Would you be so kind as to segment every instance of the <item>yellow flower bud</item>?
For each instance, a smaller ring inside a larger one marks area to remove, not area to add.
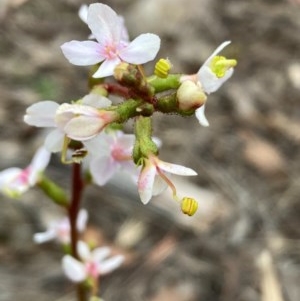
[[[169,72],[172,67],[172,65],[168,59],[161,59],[156,63],[154,73],[157,77],[164,78],[166,78],[168,76]]]
[[[189,216],[193,216],[196,212],[198,208],[198,204],[196,200],[192,198],[186,197],[184,197],[181,202],[181,209],[183,213],[189,215]]]
[[[206,95],[202,89],[200,85],[190,80],[185,80],[181,85],[177,91],[177,98],[180,110],[187,111],[192,109],[196,109],[202,106],[205,102],[207,98]]]

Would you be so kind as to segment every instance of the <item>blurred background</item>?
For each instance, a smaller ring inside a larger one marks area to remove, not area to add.
[[[105,300],[194,301],[294,301],[300,300],[300,146],[300,6],[298,1],[270,0],[113,0],[101,2],[109,5],[124,17],[132,39],[141,33],[151,32],[160,35],[162,42],[159,57],[169,57],[174,67],[173,72],[194,73],[217,46],[227,39],[233,42],[223,53],[229,58],[236,58],[238,62],[234,75],[218,92],[209,96],[206,113],[211,127],[202,128],[195,117],[184,118],[157,114],[154,118],[154,135],[164,141],[160,153],[161,159],[193,168],[200,175],[189,179],[175,179],[180,194],[196,196],[200,208],[194,217],[184,216],[168,193],[161,195],[145,207],[139,200],[134,186],[117,180],[103,188],[91,187],[87,189],[83,204],[90,212],[89,225],[86,236],[100,245],[110,245],[114,252],[126,256],[124,267],[101,279],[101,294]],[[79,6],[93,1],[67,0],[53,1],[39,0],[0,0],[0,123],[0,170],[13,166],[26,166],[38,146],[43,143],[44,131],[23,124],[23,115],[29,105],[44,99],[66,102],[79,98],[88,93],[86,78],[89,68],[70,65],[61,53],[60,44],[72,40],[86,40],[90,30],[77,16]],[[0,226],[0,301],[20,300],[59,301],[74,300],[71,283],[64,277],[60,263],[62,253],[60,247],[53,242],[41,246],[33,244],[32,235],[45,229],[48,220],[55,219],[62,215],[61,210],[44,197],[40,191],[32,189],[19,200],[11,200],[1,195]],[[58,157],[53,156],[48,175],[68,188],[70,175],[69,167],[61,166]],[[150,63],[148,67],[150,73],[154,65]]]

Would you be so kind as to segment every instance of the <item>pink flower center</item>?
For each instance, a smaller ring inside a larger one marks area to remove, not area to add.
[[[112,158],[116,161],[126,161],[131,159],[131,157],[128,153],[128,151],[123,148],[119,145],[113,145],[111,148],[111,154]]]
[[[113,59],[117,57],[118,55],[118,50],[116,46],[112,44],[108,44],[110,45],[106,45],[104,49],[105,55],[107,59]]]
[[[86,265],[86,270],[88,274],[89,275],[93,278],[95,279],[96,278],[99,276],[99,271],[98,266],[95,262],[91,261],[92,262],[87,262]]]
[[[29,177],[31,172],[31,167],[29,166],[23,170],[22,171],[16,178],[15,181],[16,185],[27,185],[29,181]]]

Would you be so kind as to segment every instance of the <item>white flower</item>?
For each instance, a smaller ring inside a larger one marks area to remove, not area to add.
[[[204,63],[199,70],[197,74],[193,75],[182,76],[181,81],[192,81],[196,83],[206,94],[212,93],[218,90],[232,75],[234,71],[234,68],[237,64],[236,60],[226,58],[218,55],[223,49],[231,43],[230,41],[225,41],[214,51]],[[205,103],[201,107],[196,110],[196,116],[202,126],[210,126],[205,116]]]
[[[154,59],[160,47],[160,40],[158,36],[150,33],[140,35],[130,43],[124,39],[124,26],[122,21],[118,15],[108,6],[100,3],[90,4],[88,10],[87,23],[93,35],[97,41],[73,41],[65,43],[61,46],[63,53],[70,63],[81,66],[93,65],[98,63],[102,63],[96,73],[92,76],[98,78],[112,75],[115,68],[121,61],[137,65],[145,63]]]
[[[198,174],[195,171],[189,168],[180,165],[168,163],[161,160],[156,156],[152,155],[147,158],[143,167],[140,174],[138,181],[138,189],[141,200],[144,204],[148,203],[152,197],[159,194],[169,186],[173,191],[174,195],[174,185],[167,176],[167,173],[185,176],[193,176]]]
[[[48,227],[46,231],[44,232],[34,234],[33,238],[34,242],[40,244],[54,239],[63,244],[69,244],[70,242],[70,223],[69,219],[66,217],[60,220],[51,222]],[[85,209],[81,209],[78,214],[76,223],[76,227],[79,233],[83,233],[86,227],[88,217],[88,213]]]
[[[0,172],[0,191],[4,194],[10,197],[17,197],[26,192],[29,188],[34,186],[39,180],[41,173],[45,170],[49,163],[51,154],[44,148],[42,147],[37,150],[31,162],[27,167],[23,169],[15,167],[9,168]]]
[[[132,152],[135,139],[135,136],[131,134],[125,134],[121,131],[111,131],[108,133],[102,133],[93,139],[85,142],[85,146],[90,154],[91,158],[89,166],[91,174],[95,183],[101,186],[106,184],[119,170],[123,170],[129,173],[134,179],[137,175],[138,169],[132,161]]]
[[[85,242],[79,241],[77,246],[77,250],[80,258],[83,261],[80,261],[69,255],[65,255],[62,260],[62,264],[65,274],[71,281],[76,282],[81,282],[89,278],[96,279],[101,275],[104,275],[116,269],[123,263],[124,259],[123,255],[118,255],[105,259],[111,254],[110,248],[104,247],[97,248],[91,251]]]
[[[105,108],[111,106],[111,101],[104,97],[93,93],[91,93],[83,98],[79,104],[67,104],[67,103],[60,105],[53,101],[47,100],[36,103],[27,108],[24,120],[29,125],[40,127],[49,127],[55,129],[47,135],[45,142],[45,147],[52,152],[57,152],[61,151],[63,146],[64,136],[67,135],[72,139],[77,140],[83,140],[88,139],[96,135],[110,119],[111,113],[106,114],[104,111],[99,111],[95,108]],[[85,127],[86,123],[89,126]]]

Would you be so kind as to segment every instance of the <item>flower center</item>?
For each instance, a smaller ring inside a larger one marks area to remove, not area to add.
[[[213,73],[219,78],[220,78],[224,77],[228,69],[229,69],[236,66],[237,65],[237,61],[233,59],[227,59],[223,56],[215,56],[211,61],[210,67]]]
[[[111,154],[112,158],[116,161],[124,161],[131,160],[131,157],[126,150],[118,145],[113,145],[111,149]]]
[[[98,265],[95,262],[91,261],[86,263],[86,270],[89,276],[90,275],[93,279],[94,277],[94,279],[98,277],[99,275]]]
[[[106,45],[104,50],[106,58],[111,59],[113,59],[117,57],[118,55],[118,50],[116,46],[112,44],[108,44],[110,45]]]

